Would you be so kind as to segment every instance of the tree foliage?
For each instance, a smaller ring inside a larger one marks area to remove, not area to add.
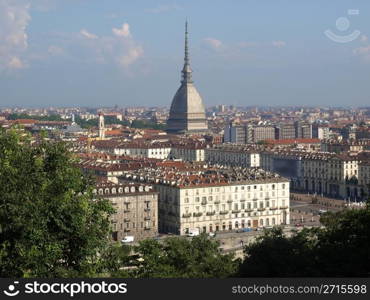
[[[126,266],[131,266],[130,271],[117,272],[115,275],[132,277],[137,278],[224,278],[234,275],[237,270],[238,262],[234,259],[233,255],[224,255],[219,252],[219,246],[218,242],[211,240],[205,235],[201,235],[190,240],[182,237],[175,237],[167,238],[161,241],[150,239],[141,241],[138,246],[134,247],[130,262]]]
[[[41,142],[37,145],[31,145],[30,141],[13,131],[6,132],[1,129],[0,134],[0,277],[13,277],[32,276],[45,277],[92,276],[99,271],[100,258],[99,254],[106,248],[109,231],[109,215],[113,213],[113,209],[109,202],[103,199],[93,200],[92,187],[92,180],[82,175],[81,171],[73,166],[73,161],[65,144]]]
[[[370,208],[369,203],[365,209],[350,209],[334,213],[327,213],[322,218],[323,228],[304,229],[300,232],[293,233],[290,237],[284,236],[280,228],[268,231],[254,242],[245,248],[246,257],[239,270],[239,277],[284,277],[305,276],[314,277],[318,276],[325,277],[370,277]]]

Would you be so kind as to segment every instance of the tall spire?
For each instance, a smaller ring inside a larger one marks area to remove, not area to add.
[[[192,71],[190,67],[189,53],[188,50],[188,23],[186,19],[185,26],[185,51],[184,62],[184,66],[182,70],[182,79],[181,83],[185,84],[186,83],[191,83],[193,82],[191,76]]]

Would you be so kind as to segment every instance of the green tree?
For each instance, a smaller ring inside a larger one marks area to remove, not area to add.
[[[293,233],[290,237],[284,236],[281,229],[268,230],[252,244],[246,246],[245,251],[246,256],[239,270],[239,276],[244,277],[292,277],[296,276],[341,277],[370,277],[370,206],[368,202],[364,209],[349,209],[334,213],[328,213],[322,216],[321,221],[325,227],[321,228],[304,229],[300,232]]]
[[[10,120],[25,119],[29,119],[45,121],[66,121],[63,119],[58,115],[40,116],[32,116],[27,114],[21,113],[23,114],[12,113],[14,114],[10,114],[7,119]]]
[[[130,267],[132,267],[134,259],[137,258],[137,255],[132,254],[132,247],[127,245],[122,245],[119,243],[110,243],[106,249],[101,253],[100,260],[99,271],[101,276],[106,277],[115,277],[126,278],[132,276],[130,272]]]
[[[302,276],[303,273],[306,276],[315,276],[315,271],[311,268],[313,260],[311,249],[316,240],[312,238],[313,232],[306,229],[289,237],[285,236],[281,227],[276,227],[270,230],[266,230],[262,236],[257,237],[256,241],[250,244],[245,247],[245,253],[246,257],[240,267],[239,276],[244,277],[287,277]]]
[[[0,137],[0,277],[9,277],[36,276],[41,277],[95,276],[99,270],[101,263],[100,253],[105,250],[109,237],[109,217],[114,211],[111,205],[107,200],[99,199],[93,200],[92,187],[92,179],[84,176],[73,164],[73,160],[66,145],[62,143],[51,143],[43,142],[32,146],[30,141],[11,130],[7,132],[0,130]]]
[[[133,277],[146,278],[216,278],[224,278],[234,275],[237,270],[238,261],[234,259],[234,256],[229,254],[225,255],[220,253],[218,242],[210,239],[204,234],[188,240],[182,237],[178,237],[168,238],[161,242],[154,240],[147,240],[143,241],[134,250],[140,257],[137,267],[133,272]]]

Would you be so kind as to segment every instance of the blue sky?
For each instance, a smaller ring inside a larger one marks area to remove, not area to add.
[[[150,106],[169,106],[179,84],[183,57],[184,20],[189,19],[191,65],[195,83],[206,105],[227,104],[247,106],[254,105],[370,106],[370,0],[338,0],[334,1],[316,0],[145,0],[139,1],[115,0],[0,0],[0,106],[106,106],[110,105],[129,106],[143,105]],[[353,37],[352,41],[337,43],[323,33],[329,29],[340,38]]]

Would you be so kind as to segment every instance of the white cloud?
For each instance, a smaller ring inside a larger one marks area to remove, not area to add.
[[[273,41],[272,44],[274,47],[281,48],[286,46],[286,42],[279,40],[275,41]]]
[[[112,31],[116,36],[123,37],[129,37],[131,36],[130,32],[130,28],[128,23],[124,23],[121,28],[113,28]]]
[[[359,55],[361,55],[370,54],[370,46],[366,46],[368,47],[361,47],[357,48],[354,50],[354,54]]]
[[[362,35],[361,38],[361,42],[367,43],[366,42],[368,41],[368,37],[366,35]]]
[[[6,69],[19,69],[25,67],[26,63],[23,62],[21,57],[28,47],[28,38],[26,30],[31,18],[29,12],[30,7],[28,3],[22,1],[12,0],[0,0],[0,71]]]
[[[177,10],[181,10],[182,8],[176,4],[166,4],[164,5],[158,5],[158,6],[154,8],[148,9],[148,12],[158,14],[158,13],[162,13]]]
[[[129,24],[125,23],[119,28],[112,28],[112,34],[98,36],[84,29],[72,34],[59,33],[48,48],[48,55],[45,57],[52,58],[57,56],[61,56],[64,59],[76,62],[90,64],[113,64],[127,70],[144,55],[144,50],[142,46],[136,42],[134,38],[130,32],[130,28]]]
[[[128,49],[127,53],[118,58],[119,63],[124,66],[126,67],[133,63],[144,54],[143,49],[141,46],[137,46],[129,49]]]
[[[14,56],[15,57],[11,57],[8,63],[8,67],[11,69],[20,69],[25,68],[25,65],[18,57]]]
[[[365,62],[370,62],[370,45],[367,46],[363,47],[360,47],[353,50],[354,55],[361,57]]]
[[[89,39],[97,39],[98,37],[98,36],[89,32],[85,29],[81,29],[80,34],[86,38]]]
[[[208,37],[210,38],[205,38],[204,41],[206,44],[207,45],[213,49],[217,50],[221,48],[223,45],[223,44],[220,40],[213,38]]]

